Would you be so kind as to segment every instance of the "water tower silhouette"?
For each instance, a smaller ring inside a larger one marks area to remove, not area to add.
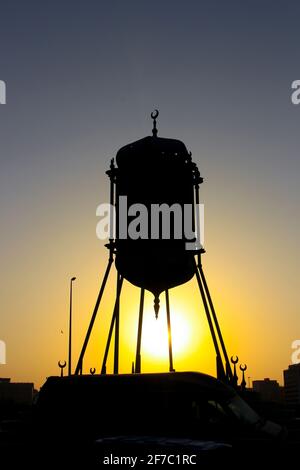
[[[110,204],[115,210],[115,217],[112,209],[110,216],[110,237],[108,245],[109,257],[107,267],[74,374],[83,374],[83,360],[111,268],[114,261],[117,271],[117,280],[116,297],[102,365],[101,373],[106,374],[106,364],[113,332],[115,333],[114,350],[114,374],[119,372],[119,337],[120,297],[124,278],[140,289],[140,299],[136,353],[134,372],[141,373],[141,345],[145,289],[154,294],[154,307],[156,318],[159,312],[160,294],[165,292],[169,343],[169,370],[174,372],[173,361],[169,289],[187,282],[196,276],[216,353],[217,377],[223,380],[232,381],[232,371],[222,335],[201,263],[201,255],[205,252],[200,243],[199,186],[203,181],[196,164],[182,141],[158,137],[156,120],[159,112],[155,110],[151,115],[153,122],[152,136],[148,136],[121,148],[116,155],[116,167],[113,159],[107,173],[110,179]]]

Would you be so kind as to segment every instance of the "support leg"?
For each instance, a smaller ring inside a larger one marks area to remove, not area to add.
[[[165,291],[166,299],[166,307],[167,317],[168,337],[169,359],[169,371],[171,372],[175,372],[175,370],[173,366],[173,361],[172,342],[172,336],[171,327],[170,312],[169,295],[169,291],[167,290]]]
[[[200,264],[198,264],[198,267],[202,281],[208,301],[217,332],[222,350],[225,359],[226,369],[226,373],[227,377],[231,382],[233,377],[230,363],[225,345],[219,324],[217,317],[211,297],[209,290],[204,273],[202,266],[200,261]]]
[[[226,379],[226,377],[220,352],[218,343],[211,318],[209,309],[206,298],[200,275],[198,271],[197,266],[195,271],[198,284],[202,299],[209,326],[215,349],[216,353],[217,369],[217,377],[222,380]]]
[[[140,295],[139,317],[138,325],[137,344],[136,352],[135,369],[135,373],[141,373],[141,347],[142,327],[143,319],[144,299],[144,295],[145,291],[142,287]]]
[[[102,283],[98,296],[94,309],[90,322],[86,335],[75,371],[75,375],[77,375],[82,374],[83,364],[83,360],[85,353],[89,340],[93,327],[97,314],[98,310],[104,291],[107,281],[113,260],[113,256],[111,252],[109,259],[105,274]]]
[[[120,297],[123,280],[122,276],[118,274],[118,279],[117,296],[116,301],[115,322],[115,334],[114,355],[114,374],[118,374],[119,368],[119,329],[120,307]]]
[[[117,287],[116,298],[112,317],[109,331],[106,346],[102,364],[101,373],[102,374],[106,374],[106,365],[112,336],[113,330],[115,323],[117,308],[118,310],[119,295],[121,291],[123,281],[122,277],[120,283],[119,282],[119,276],[118,274],[117,283]]]

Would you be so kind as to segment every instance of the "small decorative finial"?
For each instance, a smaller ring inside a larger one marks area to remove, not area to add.
[[[233,387],[237,387],[238,379],[236,368],[236,366],[239,360],[238,356],[232,356],[231,359],[231,361],[234,366],[234,371],[232,379],[233,383]]]
[[[245,372],[247,370],[247,366],[246,364],[242,365],[241,363],[240,368],[241,372],[242,370],[242,376],[241,389],[244,390],[245,390],[246,387]]]
[[[155,295],[154,301],[154,305],[155,317],[157,320],[159,311],[160,305],[160,300],[158,295]]]
[[[90,368],[90,371],[91,375],[94,375],[96,371],[96,369],[94,368]]]
[[[60,361],[59,360],[58,365],[61,371],[61,377],[62,377],[64,376],[63,371],[63,370],[66,366],[66,361]]]
[[[152,131],[153,137],[157,137],[157,134],[158,130],[157,132],[156,121],[157,116],[158,118],[159,112],[156,108],[152,113],[151,111],[151,117],[153,120],[153,127]]]

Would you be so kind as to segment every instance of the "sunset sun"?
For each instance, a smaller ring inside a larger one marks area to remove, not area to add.
[[[161,311],[157,320],[155,318],[153,312],[146,312],[143,328],[142,348],[147,355],[160,359],[168,357],[168,338],[167,323],[165,311]],[[188,347],[189,342],[191,338],[191,329],[189,323],[182,312],[173,310],[171,314],[171,320],[172,340],[173,352],[176,356],[182,354]]]

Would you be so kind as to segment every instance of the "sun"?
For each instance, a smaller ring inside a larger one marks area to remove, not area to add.
[[[155,317],[153,311],[146,311],[144,318],[142,340],[142,351],[149,356],[161,359],[168,357],[168,335],[166,313],[162,308],[157,319]],[[188,347],[191,336],[191,328],[187,319],[182,312],[172,309],[171,316],[172,346],[174,356],[175,355],[180,355],[184,353]]]

